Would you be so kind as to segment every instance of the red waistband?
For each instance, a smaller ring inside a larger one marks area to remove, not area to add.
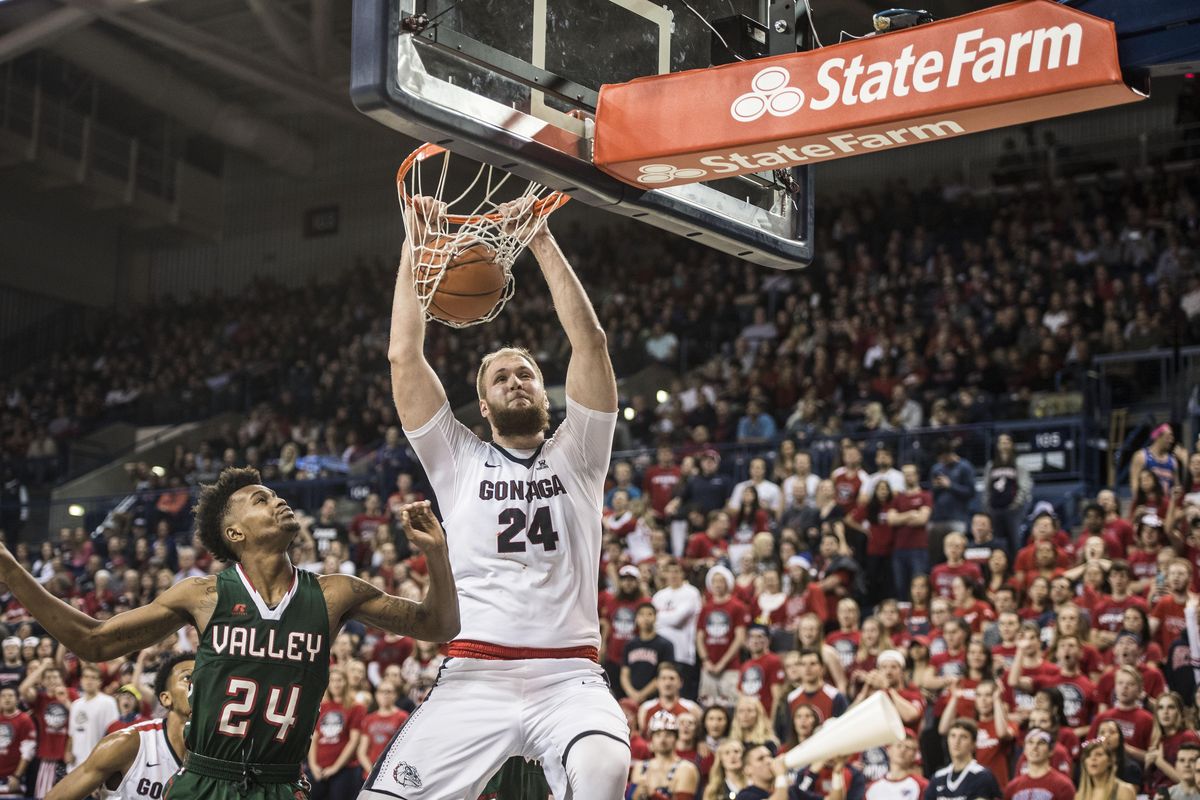
[[[581,658],[598,663],[598,648],[590,646],[563,648],[527,648],[511,647],[473,640],[455,640],[448,644],[446,652],[449,657],[470,658],[488,660],[556,659]]]

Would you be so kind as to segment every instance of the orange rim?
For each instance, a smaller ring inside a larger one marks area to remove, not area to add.
[[[412,152],[403,162],[397,172],[396,179],[401,203],[406,206],[410,206],[411,197],[405,190],[404,179],[416,163],[446,152],[446,148],[432,143],[425,143]],[[561,192],[555,191],[534,202],[532,209],[534,214],[541,217],[546,217],[570,200],[570,196]],[[461,225],[475,223],[482,220],[499,221],[504,216],[495,212],[486,214],[470,215],[446,214],[445,218],[450,224]]]

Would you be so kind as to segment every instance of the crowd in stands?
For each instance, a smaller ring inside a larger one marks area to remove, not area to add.
[[[977,194],[949,184],[914,189],[899,181],[841,198],[821,196],[815,265],[799,272],[767,272],[641,225],[559,230],[559,237],[598,308],[619,378],[657,362],[681,376],[664,402],[648,395],[624,398],[636,413],[619,442],[630,447],[689,441],[700,427],[710,442],[770,440],[778,435],[871,432],[1026,416],[1036,393],[1078,388],[1078,368],[1098,354],[1200,340],[1200,279],[1194,255],[1200,242],[1197,175],[1186,171]],[[109,420],[169,423],[233,409],[244,417],[224,441],[236,461],[269,463],[283,478],[335,472],[378,450],[394,421],[386,371],[386,343],[393,265],[377,260],[329,279],[289,288],[260,279],[236,294],[216,293],[181,303],[169,298],[114,314],[75,349],[0,378],[0,451],[5,472],[36,483],[60,477],[71,440]],[[554,332],[545,285],[527,264],[518,268],[518,291],[498,319],[485,326],[454,331],[433,325],[428,353],[455,406],[473,400],[473,370],[481,355],[508,341],[531,347],[552,385],[562,380],[566,341]],[[199,480],[229,454],[214,450],[173,468],[187,484]]]
[[[898,183],[827,205],[815,268],[800,273],[765,273],[668,237],[618,229],[559,233],[604,322],[619,377],[656,363],[683,374],[663,399],[630,396],[620,444],[655,449],[652,459],[614,463],[606,499],[599,607],[605,667],[629,720],[635,759],[629,797],[759,800],[782,780],[791,800],[984,797],[1128,800],[1127,793],[1200,796],[1195,780],[1198,635],[1187,636],[1200,584],[1200,454],[1181,446],[1170,427],[1155,429],[1128,486],[1107,488],[1088,500],[1079,527],[1032,499],[1033,479],[1002,435],[984,463],[970,463],[949,435],[919,464],[890,449],[878,433],[1026,416],[1035,394],[1077,388],[1078,370],[1096,354],[1200,340],[1200,277],[1192,256],[1200,242],[1200,188],[1193,173],[1163,174],[979,196],[948,185],[915,190]],[[0,438],[7,474],[51,481],[72,438],[122,415],[165,422],[242,409],[242,419],[160,466],[131,464],[132,498],[95,530],[66,528],[43,544],[15,543],[16,556],[53,592],[98,618],[143,604],[176,581],[221,568],[190,539],[192,489],[229,465],[258,466],[269,482],[326,477],[366,464],[383,490],[356,501],[342,494],[310,506],[291,557],[304,570],[355,573],[401,596],[420,597],[427,579],[423,557],[405,538],[395,510],[428,491],[395,419],[386,367],[387,305],[393,269],[382,264],[294,289],[260,282],[241,293],[136,309],[117,316],[79,349],[0,380]],[[73,704],[112,695],[120,721],[154,713],[152,683],[164,653],[196,647],[193,629],[137,656],[92,667],[62,650],[4,593],[0,727],[22,734],[0,739],[0,780],[21,777],[9,791],[33,793],[31,760],[68,764],[79,743],[70,721]],[[334,645],[334,670],[308,767],[318,781],[356,781],[432,684],[442,659],[437,643],[411,641],[351,624]],[[479,356],[504,342],[530,346],[551,385],[562,380],[565,355],[540,279],[526,271],[506,311],[490,325],[459,332],[432,327],[429,355],[455,406],[472,401]],[[806,741],[827,721],[882,691],[909,729],[904,742],[789,771],[775,757]],[[716,447],[731,441],[755,453],[744,474]],[[819,435],[838,441],[831,458],[816,459],[806,444]]]
[[[977,493],[975,471],[946,440],[928,470],[896,461],[885,447],[866,457],[852,437],[844,440],[837,468],[825,475],[812,471],[810,455],[790,441],[751,460],[747,478],[735,482],[713,449],[687,454],[662,446],[649,466],[614,462],[606,495],[598,609],[603,638],[601,658],[629,721],[634,758],[629,797],[720,800],[769,797],[744,790],[785,781],[792,800],[898,798],[913,787],[938,795],[939,770],[982,764],[1007,798],[1028,788],[1048,787],[1064,799],[1109,777],[1148,795],[1178,784],[1193,792],[1200,641],[1194,626],[1200,571],[1200,455],[1177,446],[1171,426],[1161,426],[1139,457],[1138,493],[1125,505],[1107,488],[1086,504],[1079,528],[1066,530],[1050,504],[1030,504],[1031,479],[1002,436]],[[30,774],[30,759],[70,762],[72,748],[92,746],[68,724],[74,702],[115,695],[104,716],[132,720],[153,712],[151,685],[163,655],[197,646],[194,629],[135,656],[91,667],[56,645],[7,592],[0,596],[4,633],[0,671],[0,725],[19,726],[25,738],[0,739],[0,780]],[[222,568],[190,540],[190,510],[177,496],[144,487],[97,532],[66,528],[39,547],[18,544],[16,557],[52,591],[98,619],[144,604],[179,580]],[[438,646],[350,624],[332,648],[336,663],[308,767],[314,779],[353,785],[433,684],[442,659]],[[427,580],[423,557],[406,539],[395,509],[422,496],[422,479],[404,471],[392,496],[331,497],[307,512],[291,557],[303,570],[357,574],[390,592],[418,599]],[[796,771],[776,758],[876,692],[885,692],[906,724],[907,740]],[[1091,756],[1091,741],[1101,739],[1106,755]]]

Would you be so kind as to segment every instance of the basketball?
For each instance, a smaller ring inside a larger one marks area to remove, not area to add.
[[[494,261],[495,251],[485,243],[477,242],[456,251],[445,247],[449,237],[440,237],[420,259],[417,277],[418,283],[435,282],[444,269],[427,309],[433,317],[443,322],[459,324],[473,322],[487,316],[503,296],[508,278],[504,269]]]

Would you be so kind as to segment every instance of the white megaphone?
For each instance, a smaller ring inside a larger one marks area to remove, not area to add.
[[[797,769],[835,757],[857,753],[876,747],[885,746],[901,741],[905,735],[904,725],[890,697],[884,692],[877,692],[860,704],[849,709],[840,716],[825,723],[806,741],[784,754],[784,763],[790,769]]]

